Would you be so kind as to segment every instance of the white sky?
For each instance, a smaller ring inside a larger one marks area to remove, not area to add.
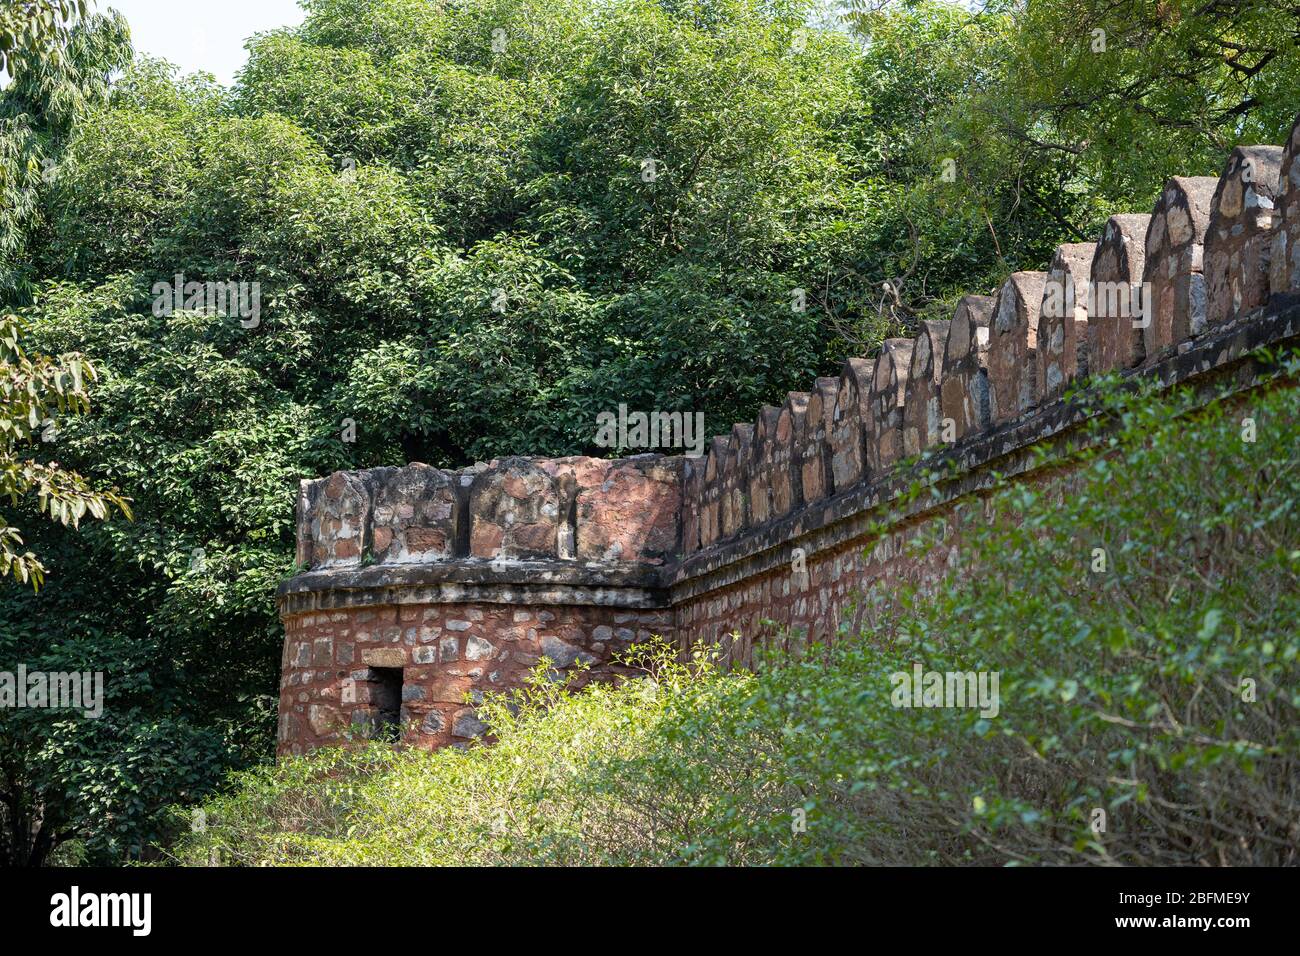
[[[130,26],[133,45],[137,51],[165,59],[179,66],[183,74],[200,70],[214,74],[219,82],[229,85],[248,57],[243,43],[255,33],[301,23],[305,15],[295,0],[92,0],[94,13],[115,8],[125,16]]]

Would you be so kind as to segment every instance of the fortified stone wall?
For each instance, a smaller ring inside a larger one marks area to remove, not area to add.
[[[657,634],[682,646],[723,641],[735,662],[748,663],[755,642],[793,631],[820,640],[860,621],[901,576],[934,581],[953,557],[951,541],[918,560],[902,546],[917,524],[950,518],[954,505],[991,485],[993,471],[1041,480],[1043,447],[1062,450],[1080,441],[1088,377],[1110,372],[1167,383],[1223,381],[1249,388],[1264,371],[1250,354],[1261,345],[1295,345],[1300,330],[1300,121],[1285,146],[1234,149],[1219,177],[1173,177],[1150,215],[1113,215],[1097,241],[1059,246],[1045,272],[1016,272],[991,296],[964,296],[948,322],[925,322],[915,339],[889,339],[875,359],[848,358],[842,370],[711,440],[702,458],[643,455],[620,460],[507,458],[451,472],[422,464],[342,473],[302,483],[298,516],[298,574],[280,587],[279,604],[286,631],[280,709],[279,752],[294,753],[388,726],[425,748],[466,742],[484,733],[474,707],[484,691],[511,689],[544,657],[558,673],[580,662],[592,665],[586,679],[610,679],[619,650]],[[924,506],[899,504],[922,452],[953,475]],[[870,533],[884,516],[890,533]]]

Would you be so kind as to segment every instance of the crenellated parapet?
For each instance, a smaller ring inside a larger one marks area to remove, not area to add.
[[[811,504],[830,496],[834,491],[833,485],[831,439],[834,426],[834,414],[838,393],[839,379],[822,376],[816,380],[808,399],[805,414],[796,418],[795,442],[800,463],[800,485],[803,504]]]
[[[1037,404],[1040,388],[1038,379],[1037,332],[1047,275],[1042,272],[1014,272],[1003,284],[997,294],[990,326],[990,341],[988,357],[990,388],[990,413],[992,422],[998,424],[1017,419]]]
[[[1283,151],[1276,193],[1277,216],[1274,223],[1269,266],[1270,292],[1274,294],[1300,289],[1300,122],[1292,130]]]
[[[1283,150],[1272,145],[1234,148],[1219,179],[1213,196],[1204,249],[1204,272],[1207,298],[1206,319],[1209,326],[1221,326],[1236,315],[1250,312],[1265,305],[1270,295],[1270,257],[1279,214],[1278,209],[1280,178]]]
[[[789,514],[802,504],[801,476],[802,462],[797,443],[797,435],[801,434],[809,400],[808,393],[792,393],[788,395],[778,415],[777,422],[771,445],[771,465],[772,515],[776,518]]]
[[[882,474],[903,457],[903,415],[906,397],[907,381],[914,344],[912,340],[901,338],[891,338],[884,341],[874,367],[870,400],[871,414],[867,427],[868,463],[872,474]]]
[[[711,438],[699,457],[646,454],[623,459],[510,457],[451,471],[420,464],[343,472],[302,483],[298,499],[297,573],[279,591],[286,636],[281,702],[280,752],[293,752],[372,733],[377,723],[394,722],[410,742],[431,747],[468,741],[484,733],[473,704],[484,691],[516,687],[530,668],[547,661],[557,674],[583,664],[590,680],[619,675],[618,652],[655,634],[689,645],[720,639],[742,665],[772,624],[826,637],[872,588],[890,588],[903,566],[904,525],[923,516],[897,515],[897,533],[870,535],[871,526],[915,475],[919,455],[953,466],[948,499],[978,493],[990,473],[1026,474],[1038,466],[1034,451],[1068,439],[1088,411],[1071,395],[1105,373],[1172,383],[1226,376],[1245,390],[1257,380],[1252,349],[1300,342],[1300,123],[1284,145],[1233,149],[1219,177],[1172,177],[1150,212],[1112,215],[1095,241],[1061,245],[1042,271],[1013,272],[992,295],[963,295],[948,320],[923,320],[912,338],[889,338],[873,358],[849,358],[839,371]],[[940,547],[922,570],[937,573],[953,555]]]
[[[1255,146],[1234,148],[1219,177],[1171,177],[1151,212],[1111,215],[1096,241],[1059,245],[1044,271],[1011,273],[993,295],[965,295],[957,301],[951,321],[924,320],[913,339],[887,339],[875,359],[848,358],[837,380],[819,378],[810,392],[793,394],[783,409],[766,413],[754,427],[760,452],[751,459],[750,487],[772,490],[772,507],[750,512],[749,532],[858,489],[887,482],[898,463],[945,445],[962,445],[1011,430],[1061,400],[1071,388],[1086,387],[1089,378],[1115,372],[1139,376],[1210,335],[1266,307],[1272,297],[1300,292],[1300,124],[1285,147]],[[772,452],[780,419],[795,438],[788,455]],[[735,537],[725,534],[709,543],[715,547]]]
[[[911,457],[919,454],[942,440],[942,390],[943,366],[949,333],[950,321],[924,320],[913,345],[904,393],[902,448],[904,456]]]
[[[408,565],[430,566],[452,562],[571,561],[660,566],[681,556],[683,458],[646,455],[612,461],[583,457],[554,459],[506,458],[452,472],[420,464],[345,472],[300,483],[297,561],[306,571]]]
[[[1090,287],[1091,268],[1097,247],[1096,243],[1074,243],[1058,246],[1047,271],[1040,311],[1036,355],[1037,364],[1036,379],[1042,389],[1037,399],[1044,403],[1060,397],[1069,385],[1088,372],[1087,330],[1088,324],[1087,294]]]
[[[861,480],[868,465],[867,442],[867,424],[871,415],[871,383],[874,369],[866,359],[851,358],[846,361],[839,378],[831,427],[831,470],[834,487],[842,489],[853,486]]]
[[[950,423],[953,441],[985,430],[991,425],[991,411],[988,375],[988,353],[990,338],[990,328],[995,301],[992,296],[966,295],[959,300],[949,325],[949,333],[945,349],[940,384],[942,422]]]
[[[1148,304],[1142,286],[1146,257],[1145,238],[1152,218],[1149,214],[1118,214],[1109,218],[1096,245],[1090,273],[1091,287],[1087,302],[1088,314],[1088,369],[1094,376],[1131,368],[1143,362],[1144,354],[1142,329],[1146,321],[1143,314]]]
[[[1206,319],[1206,293],[1204,275],[1204,243],[1209,224],[1211,202],[1218,182],[1212,177],[1173,177],[1166,184],[1157,202],[1148,225],[1143,279],[1149,290],[1149,315],[1143,327],[1143,357],[1152,359],[1205,330]]]

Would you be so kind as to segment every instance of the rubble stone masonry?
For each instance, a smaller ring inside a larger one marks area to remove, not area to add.
[[[847,359],[838,377],[824,378],[713,438],[702,458],[650,454],[621,459],[511,457],[450,471],[418,463],[335,474],[300,484],[296,574],[281,585],[277,599],[284,627],[278,751],[284,756],[384,732],[425,748],[466,744],[486,733],[475,706],[487,692],[510,690],[544,659],[554,676],[584,664],[583,681],[613,679],[625,671],[619,652],[659,635],[683,650],[714,642],[740,667],[749,664],[758,642],[825,640],[856,633],[901,578],[935,583],[955,556],[954,508],[961,502],[981,502],[996,473],[1034,482],[1047,480],[1053,455],[1081,442],[1091,377],[1104,373],[1178,383],[1255,387],[1271,372],[1256,349],[1300,345],[1300,120],[1284,146],[1234,149],[1220,177],[1174,177],[1149,215],[1114,215],[1096,243],[1061,246],[1043,272],[1016,272],[992,296],[964,296],[949,322],[926,321],[915,339],[890,339],[876,359]],[[916,454],[929,449],[926,466],[950,475],[921,503],[900,495],[917,478]],[[919,558],[905,546],[919,526],[941,521],[948,538]],[[1150,311],[1128,316],[1120,284]]]

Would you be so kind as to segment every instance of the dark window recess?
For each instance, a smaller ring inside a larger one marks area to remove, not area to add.
[[[372,699],[376,722],[376,735],[382,737],[395,737],[400,735],[400,723],[403,677],[403,668],[372,667],[373,680]]]

